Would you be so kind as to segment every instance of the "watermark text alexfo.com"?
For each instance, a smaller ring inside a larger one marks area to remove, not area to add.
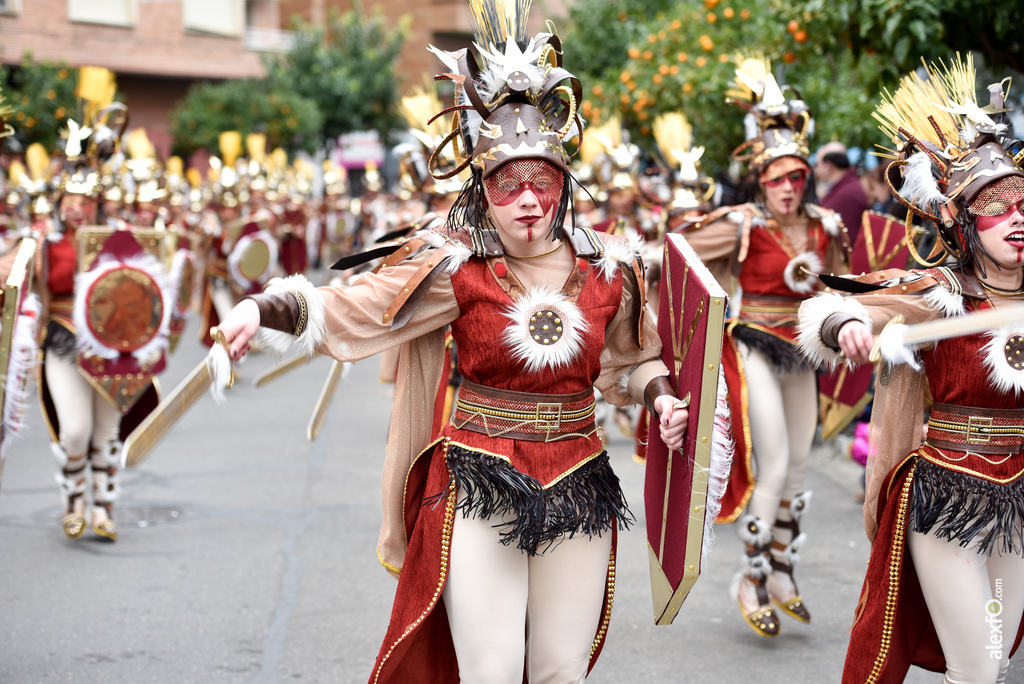
[[[1002,601],[1003,595],[1001,578],[996,578],[995,583],[994,598],[985,604],[985,619],[990,628],[989,644],[986,646],[990,659],[1003,660],[1003,622],[1000,616],[1003,610]]]

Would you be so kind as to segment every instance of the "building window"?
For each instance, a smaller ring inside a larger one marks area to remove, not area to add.
[[[21,0],[0,0],[0,14],[7,15],[18,15],[21,11]]]
[[[222,36],[237,37],[241,36],[243,32],[245,13],[242,0],[182,0],[184,28],[189,31],[208,33]]]
[[[135,0],[68,0],[68,11],[69,21],[78,22],[130,27],[135,24]],[[7,4],[12,4],[12,0],[7,0]]]

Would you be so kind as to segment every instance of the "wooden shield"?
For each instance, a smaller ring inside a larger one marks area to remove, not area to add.
[[[892,216],[871,211],[865,211],[862,220],[862,227],[851,255],[851,272],[858,275],[893,268],[905,268],[910,257],[905,226],[901,220]]]
[[[663,359],[670,370],[670,380],[681,398],[689,397],[689,421],[683,449],[670,453],[662,441],[657,420],[651,420],[646,463],[645,502],[655,623],[671,624],[701,571],[709,472],[726,311],[728,307],[727,295],[680,234],[666,236],[660,295],[659,330],[663,345]]]

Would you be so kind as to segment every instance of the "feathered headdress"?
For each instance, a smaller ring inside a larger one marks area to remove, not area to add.
[[[702,208],[715,193],[715,185],[714,180],[700,173],[699,161],[704,152],[704,146],[694,147],[692,143],[692,127],[682,113],[667,113],[658,116],[653,123],[653,132],[660,154],[672,173],[673,189],[673,197],[668,207],[669,211],[683,211]]]
[[[451,178],[471,164],[487,176],[508,159],[530,157],[545,159],[565,171],[570,158],[563,145],[582,130],[583,122],[576,112],[582,97],[582,86],[577,78],[562,68],[561,40],[554,33],[542,32],[530,38],[526,29],[531,0],[470,0],[470,9],[475,21],[475,47],[483,63],[481,68],[465,49],[449,53],[430,45],[430,49],[449,70],[436,78],[451,80],[455,85],[456,105],[443,113],[456,112],[453,126],[431,158],[430,167],[434,178]],[[458,164],[455,169],[442,171],[439,162],[444,147],[452,143]]]
[[[784,157],[793,157],[805,163],[809,152],[807,139],[813,132],[813,121],[810,110],[796,91],[788,86],[780,87],[771,71],[770,63],[762,54],[749,57],[738,56],[737,60],[736,79],[728,93],[727,102],[740,106],[748,112],[745,123],[747,141],[732,153],[732,157],[738,161],[749,163],[750,167],[760,175],[773,162]],[[787,98],[785,91],[791,91],[796,97]]]
[[[905,76],[894,93],[885,92],[875,115],[882,129],[897,147],[887,155],[897,160],[887,169],[887,181],[894,196],[912,212],[935,223],[940,241],[932,255],[941,263],[947,253],[961,261],[976,250],[972,215],[998,215],[1024,197],[1024,174],[1003,145],[1017,142],[1003,139],[1007,129],[1002,119],[1006,94],[1001,83],[989,87],[990,101],[984,108],[978,105],[975,94],[976,76],[972,56],[962,59],[958,56],[948,67],[943,63],[925,65],[926,79],[915,73]]]

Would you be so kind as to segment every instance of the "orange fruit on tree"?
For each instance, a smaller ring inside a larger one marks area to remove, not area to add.
[[[797,31],[794,35],[794,39],[799,43],[803,43],[807,41],[808,36],[806,31],[801,29]]]
[[[722,11],[723,15],[726,19],[730,19],[735,16],[735,12],[732,7],[727,7]]]
[[[796,20],[791,20],[787,25],[787,31],[792,34],[799,30],[799,22]]]
[[[786,52],[783,57],[784,63],[792,63],[796,61],[796,55],[791,52]]]

